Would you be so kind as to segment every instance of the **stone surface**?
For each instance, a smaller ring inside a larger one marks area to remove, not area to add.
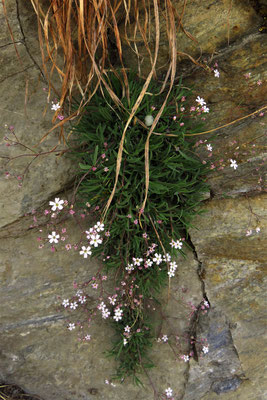
[[[206,393],[212,394],[213,392],[219,395],[236,390],[243,382],[244,376],[236,350],[233,342],[229,324],[221,310],[217,312],[216,307],[212,306],[207,316],[201,314],[199,318],[197,334],[198,338],[202,337],[207,338],[209,350],[208,354],[204,355],[200,348],[198,362],[191,360],[190,365],[189,378],[186,389],[184,400],[194,400],[197,392],[198,398],[202,399]]]
[[[267,255],[266,250],[267,246],[266,235],[266,195],[262,194],[254,197],[213,200],[207,203],[207,214],[198,222],[201,227],[202,236],[194,230],[191,231],[191,238],[195,246],[199,259],[202,263],[205,289],[211,305],[215,306],[219,313],[227,316],[233,342],[241,364],[244,376],[247,381],[243,392],[240,388],[238,393],[228,398],[264,399],[267,381],[264,381],[264,367],[265,363],[262,357],[263,344],[266,340],[266,263]],[[251,229],[253,234],[246,236],[246,232]],[[260,226],[260,232],[256,233],[255,228]],[[196,373],[193,368],[192,375]]]
[[[213,145],[212,159],[215,167],[209,178],[211,197],[203,202],[207,213],[193,222],[197,229],[189,231],[195,254],[188,252],[186,260],[180,260],[176,279],[172,280],[170,295],[167,287],[163,295],[163,314],[155,312],[157,336],[168,335],[169,343],[155,343],[150,356],[157,366],[149,374],[158,392],[162,394],[167,387],[172,387],[175,400],[228,400],[263,400],[267,396],[264,378],[264,362],[263,353],[265,328],[266,291],[264,265],[266,261],[266,198],[265,194],[266,136],[266,121],[264,116],[257,116],[227,127],[211,135],[204,135],[198,138]],[[94,260],[85,260],[73,252],[67,252],[62,244],[54,254],[48,249],[39,250],[36,238],[40,233],[32,230],[33,215],[23,215],[43,205],[47,205],[50,198],[70,184],[74,173],[69,159],[52,155],[38,157],[26,172],[23,184],[19,189],[17,178],[28,165],[28,159],[21,157],[6,165],[6,159],[1,158],[0,194],[0,313],[1,317],[0,380],[18,384],[28,392],[37,394],[45,400],[113,399],[154,400],[153,390],[144,376],[145,388],[138,388],[128,381],[113,387],[104,383],[104,379],[109,379],[115,367],[115,362],[102,353],[110,347],[111,328],[97,317],[89,329],[92,340],[86,343],[77,340],[77,331],[67,331],[67,324],[74,317],[63,311],[58,299],[73,296],[72,283],[86,281],[101,265]],[[209,65],[219,62],[220,78],[199,69],[187,71],[182,63],[179,67],[185,76],[192,72],[187,84],[194,84],[196,95],[204,97],[211,112],[207,117],[207,127],[211,129],[263,107],[266,96],[266,37],[258,31],[263,1],[228,1],[198,2],[193,0],[188,3],[183,21],[185,28],[198,39]],[[19,146],[7,147],[3,136],[14,137],[3,125],[14,125],[17,137],[35,151],[48,151],[58,143],[58,133],[52,134],[39,147],[34,147],[51,126],[52,113],[48,106],[47,114],[43,117],[47,94],[43,89],[46,85],[39,67],[40,57],[35,17],[29,2],[10,0],[5,2],[10,23],[21,61],[17,60],[0,4],[0,40],[1,142],[0,155],[13,157],[30,151]],[[178,36],[180,49],[198,55],[199,49],[183,36]],[[71,218],[67,223],[67,233],[72,232],[72,243],[78,242],[80,233],[77,225]],[[167,62],[168,58],[163,28],[160,56],[161,63]],[[205,142],[196,148],[204,162],[208,155]],[[194,349],[195,354],[187,364],[180,359],[181,353],[187,354]],[[90,308],[96,306],[95,294],[92,289],[88,291]],[[203,356],[201,339],[208,339],[209,353]],[[201,311],[203,297],[209,300],[210,306],[208,313]],[[230,167],[230,159],[238,160],[237,171]],[[227,17],[229,11],[230,46],[228,46]],[[41,229],[45,230],[44,221],[38,219]],[[132,56],[126,54],[126,61],[133,62]],[[25,95],[27,91],[27,106],[25,115]],[[246,237],[246,231],[252,229],[252,234]],[[179,12],[182,3],[176,2]],[[5,176],[7,171],[11,174],[8,180]],[[76,318],[81,319],[83,315],[78,313]],[[243,77],[250,72],[250,78]]]
[[[221,48],[226,46],[254,30],[257,25],[259,29],[261,19],[257,14],[252,5],[247,1],[240,2],[236,0],[232,1],[225,0],[213,1],[212,2],[206,1],[191,0],[186,3],[184,13],[183,11],[184,3],[179,1],[172,1],[173,5],[178,15],[182,16],[182,22],[184,30],[189,34],[187,35],[177,27],[177,51],[185,53],[196,58],[201,57],[204,53],[207,57],[211,56]],[[167,70],[170,56],[168,38],[166,30],[167,25],[162,8],[159,6],[160,24],[160,48],[157,67],[160,70]],[[133,23],[126,27],[128,38],[130,42],[136,38],[142,73],[147,74],[151,67],[150,58],[142,39],[139,29],[135,32],[135,27]],[[127,66],[137,65],[137,58],[134,52],[124,45],[124,58]],[[151,3],[151,19],[152,23],[149,23],[149,35],[148,44],[153,50],[155,42],[154,18],[152,2]],[[145,14],[140,12],[139,17],[140,24],[144,30],[145,22]],[[124,36],[124,27],[125,21],[122,19],[121,29],[122,37]],[[178,62],[188,57],[178,55]],[[193,41],[189,36],[193,36]]]
[[[29,14],[29,4],[25,8],[22,1],[18,3],[23,11],[20,22],[28,29],[30,37],[35,37],[31,41],[30,51],[25,45],[19,22],[16,17],[17,2],[12,0],[8,2],[7,11],[10,25],[17,43],[17,49],[20,57],[19,61],[8,33],[4,29],[1,42],[6,43],[0,49],[0,60],[1,64],[0,79],[1,108],[0,121],[2,128],[0,134],[0,190],[1,194],[0,205],[0,227],[11,223],[32,209],[40,206],[49,197],[61,190],[73,179],[74,163],[64,156],[59,158],[55,152],[48,155],[34,158],[29,154],[47,152],[57,146],[59,139],[57,132],[53,132],[44,143],[40,144],[40,140],[51,127],[51,120],[54,113],[50,110],[51,105],[47,103],[47,93],[42,89],[48,86],[43,80],[38,66],[33,58],[32,54],[39,53],[39,45],[36,33],[36,19],[33,13]],[[19,145],[6,146],[7,142],[4,137],[17,141],[13,134],[6,128],[13,125],[15,133],[19,141],[28,146],[31,150]],[[16,178],[23,175],[25,179],[20,189],[18,185],[22,182]],[[1,21],[4,21],[3,16],[2,3],[0,13]],[[7,163],[8,158],[19,157]],[[42,115],[47,108],[46,116]],[[22,154],[30,155],[22,158]],[[10,174],[8,180],[6,173]],[[58,146],[58,150],[64,147]],[[32,166],[28,168],[30,161]]]
[[[57,246],[58,250],[55,254],[47,248],[39,249],[37,240],[38,232],[20,232],[16,235],[14,231],[4,230],[0,244],[1,262],[0,274],[1,278],[0,296],[1,300],[0,311],[1,317],[0,378],[6,382],[14,381],[29,392],[36,393],[45,399],[53,400],[94,398],[106,400],[113,399],[122,399],[125,393],[131,399],[153,400],[154,395],[144,376],[145,389],[138,388],[129,381],[112,388],[104,383],[105,379],[110,379],[116,365],[114,361],[106,358],[103,352],[110,348],[112,332],[108,324],[98,317],[85,332],[92,335],[91,342],[85,343],[77,341],[77,330],[70,332],[67,328],[68,322],[84,318],[82,311],[75,316],[63,312],[58,296],[69,299],[74,293],[71,283],[87,281],[98,269],[100,265],[96,261],[86,260],[73,251],[67,252],[64,248],[64,244]],[[159,321],[157,330],[159,337],[166,333],[173,343],[175,335],[183,336],[187,334],[189,327],[189,315],[192,309],[187,305],[189,301],[197,307],[203,296],[197,272],[198,264],[190,251],[186,260],[179,260],[179,271],[177,277],[172,284],[172,295],[166,304],[168,289],[163,296],[163,308],[166,318],[163,324],[160,317],[154,318]],[[176,358],[168,343],[155,343],[151,353],[151,358],[158,366],[149,373],[158,391],[163,391],[170,385],[179,396],[183,392],[185,381],[184,375],[188,367],[177,355],[182,351],[174,346],[177,353]],[[80,230],[73,220],[64,225],[74,242],[79,240]],[[90,289],[86,291],[89,296],[90,308],[96,306],[94,289]],[[188,351],[188,339],[181,341],[182,350]]]

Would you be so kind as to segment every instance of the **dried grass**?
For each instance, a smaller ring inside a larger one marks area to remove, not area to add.
[[[177,55],[187,57],[195,64],[206,68],[190,55],[177,50],[177,33],[179,29],[193,41],[198,42],[191,34],[184,29],[182,22],[186,6],[187,0],[183,0],[182,11],[180,15],[171,0],[49,0],[48,4],[40,0],[31,0],[38,22],[38,33],[44,73],[49,83],[48,102],[52,92],[58,93],[53,85],[55,72],[61,81],[61,87],[58,94],[60,105],[66,107],[67,99],[69,106],[69,115],[63,120],[57,123],[57,112],[53,118],[53,127],[43,136],[42,141],[53,131],[59,127],[59,140],[65,143],[64,125],[81,114],[83,108],[93,97],[97,89],[105,87],[115,104],[122,107],[121,101],[115,94],[107,78],[107,71],[121,69],[123,78],[122,86],[125,94],[130,102],[127,75],[123,60],[122,38],[125,46],[128,45],[137,56],[138,64],[136,69],[141,73],[140,63],[141,57],[138,50],[138,42],[145,46],[151,65],[150,73],[145,77],[145,82],[139,97],[133,106],[121,138],[118,154],[114,187],[103,213],[104,218],[115,193],[121,165],[123,145],[127,129],[145,95],[151,79],[157,77],[157,67],[160,38],[160,15],[165,17],[169,47],[169,64],[165,78],[159,91],[159,95],[166,89],[167,93],[160,109],[148,133],[145,149],[145,160],[146,190],[143,205],[144,209],[147,198],[149,182],[149,140],[164,109],[175,80]],[[72,95],[81,95],[80,106],[75,113],[71,112]],[[111,36],[114,42],[116,57],[112,60],[110,40]],[[119,22],[124,18],[124,29],[119,31]],[[133,32],[130,36],[130,27]],[[152,24],[154,24],[152,37]],[[5,6],[5,0],[1,1]]]

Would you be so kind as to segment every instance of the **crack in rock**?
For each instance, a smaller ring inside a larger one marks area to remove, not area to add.
[[[190,330],[190,336],[193,342],[191,351],[194,351],[194,356],[190,361],[184,376],[185,376],[184,392],[179,400],[195,400],[197,392],[200,399],[208,393],[213,393],[220,394],[236,390],[246,378],[242,369],[238,353],[233,341],[230,324],[223,312],[216,310],[216,305],[206,313],[202,314],[202,303],[200,303],[192,319]],[[194,245],[189,237],[188,242],[192,249],[195,259],[198,263],[198,268],[197,272],[201,284],[203,299],[210,304],[206,291],[204,279],[205,277],[205,269],[202,263],[199,259]],[[198,348],[201,343],[201,338],[207,338],[209,350],[209,353],[204,355],[201,351],[198,354]]]

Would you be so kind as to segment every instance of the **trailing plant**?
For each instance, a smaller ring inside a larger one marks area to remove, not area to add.
[[[193,153],[193,143],[185,139],[185,132],[197,133],[202,126],[197,122],[202,112],[207,112],[203,99],[197,98],[198,106],[189,108],[188,101],[190,90],[182,87],[181,82],[171,90],[168,102],[163,109],[155,130],[150,136],[148,152],[149,170],[148,175],[145,151],[149,129],[162,105],[162,95],[157,95],[157,82],[151,82],[124,138],[121,157],[118,156],[125,125],[145,83],[134,74],[128,74],[129,90],[129,98],[125,94],[122,75],[110,73],[107,78],[121,104],[114,106],[108,89],[102,87],[86,107],[79,123],[72,128],[76,151],[72,151],[72,156],[79,161],[80,171],[80,179],[77,191],[77,202],[91,211],[98,223],[84,233],[86,238],[80,252],[86,259],[89,254],[103,259],[107,271],[113,271],[117,284],[116,290],[110,298],[109,305],[103,300],[98,306],[104,319],[110,319],[117,334],[116,339],[110,352],[119,362],[117,377],[121,379],[127,376],[133,376],[138,381],[137,373],[154,365],[149,358],[149,352],[154,334],[149,308],[158,302],[162,288],[170,283],[177,268],[176,258],[180,255],[184,255],[183,248],[186,244],[187,232],[195,215],[200,212],[200,205],[203,194],[208,189],[205,180],[208,169]],[[144,203],[147,185],[147,201]]]

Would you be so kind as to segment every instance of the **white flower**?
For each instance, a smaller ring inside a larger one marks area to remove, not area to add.
[[[209,108],[204,105],[202,108],[202,111],[205,113],[209,113]]]
[[[174,261],[170,263],[170,269],[171,269],[175,271],[177,268],[177,263]]]
[[[170,243],[171,247],[175,247],[173,248],[178,249],[176,248],[181,249],[183,244],[181,240],[182,239],[180,239],[176,241],[175,242],[172,238],[172,241]]]
[[[171,261],[171,257],[169,253],[166,253],[166,255],[163,255],[163,260],[166,262],[170,262]]]
[[[70,331],[74,329],[75,329],[75,324],[73,323],[69,323],[68,328]]]
[[[48,204],[52,206],[52,211],[56,211],[57,209],[62,210],[63,208],[64,200],[60,200],[59,198],[55,198],[55,199],[54,203],[53,201],[48,202],[50,203]]]
[[[125,339],[124,337],[123,341],[124,347],[128,342],[126,338]]]
[[[84,296],[80,296],[79,299],[80,303],[83,304],[86,302],[86,297]]]
[[[251,229],[246,231],[246,236],[250,236],[252,234],[252,230]]]
[[[206,308],[209,308],[210,307],[208,301],[204,300],[204,302],[203,303]]]
[[[62,303],[62,304],[65,308],[69,306],[69,300],[68,299],[64,299]]]
[[[106,307],[105,303],[103,301],[96,307],[100,310],[103,311]]]
[[[128,264],[127,267],[125,267],[126,270],[130,272],[134,270],[134,268],[133,264]]]
[[[51,110],[56,111],[59,109],[60,109],[60,104],[58,103],[53,103],[52,101],[52,105]]]
[[[96,234],[96,230],[94,228],[90,228],[89,231],[85,231],[85,232],[87,235],[87,239],[90,239],[91,237],[91,235]]]
[[[212,146],[210,144],[206,144],[208,145],[206,146],[208,151],[212,151]]]
[[[108,298],[110,302],[110,304],[115,305],[116,301],[116,295],[115,295],[111,297],[108,297]]]
[[[102,243],[102,239],[101,239],[100,235],[96,234],[92,234],[91,236],[90,245],[94,245],[94,247],[98,247],[98,245]]]
[[[140,266],[142,261],[144,260],[141,258],[133,258],[134,265]]]
[[[214,71],[214,76],[218,78],[219,78],[220,74],[220,73],[216,68]]]
[[[97,232],[104,231],[104,224],[99,221],[94,226],[94,227]]]
[[[175,276],[175,274],[173,270],[169,270],[171,271],[168,271],[168,275],[170,278]]]
[[[49,241],[51,243],[58,243],[58,240],[60,236],[58,233],[57,235],[55,231],[53,231],[52,234],[48,235]]]
[[[172,395],[173,391],[170,387],[165,390],[165,391],[167,398],[170,398]]]
[[[188,362],[189,360],[189,356],[187,355],[183,355],[182,358],[184,361],[184,362]]]
[[[199,97],[199,95],[196,100],[196,102],[202,106],[204,106],[206,103],[204,99]]]
[[[258,227],[255,229],[257,234],[258,233],[260,232],[260,227]]]
[[[147,267],[151,267],[153,265],[153,261],[151,259],[147,259],[146,261],[146,265]]]
[[[160,265],[162,262],[162,255],[157,253],[155,253],[153,260],[157,265]]]
[[[117,322],[122,319],[123,312],[120,308],[116,308],[118,309],[115,309],[115,315],[113,317]]]
[[[88,341],[91,340],[91,335],[87,334],[84,339]]]
[[[130,327],[127,325],[124,329],[124,331],[130,333]]]
[[[80,296],[84,293],[83,292],[80,288],[78,291],[77,289],[76,296]]]
[[[168,340],[168,336],[167,335],[163,335],[162,337],[162,341],[165,342],[169,341]]]
[[[153,124],[154,118],[152,115],[147,115],[145,118],[145,123],[147,126],[151,126]]]
[[[86,247],[87,246],[82,246],[82,250],[80,251],[80,255],[83,255],[85,259],[86,257],[87,259],[87,256],[92,254],[91,249],[91,247],[90,246]]]
[[[209,347],[207,346],[203,346],[202,350],[204,354],[207,354],[209,351]]]
[[[111,312],[107,309],[104,309],[102,312],[102,317],[103,319],[107,319],[109,317],[110,313]]]
[[[230,163],[230,167],[234,168],[234,170],[237,169],[238,166],[236,160],[230,159],[231,165]]]
[[[71,309],[75,310],[78,306],[77,302],[73,302],[75,303],[70,303],[70,309]]]

